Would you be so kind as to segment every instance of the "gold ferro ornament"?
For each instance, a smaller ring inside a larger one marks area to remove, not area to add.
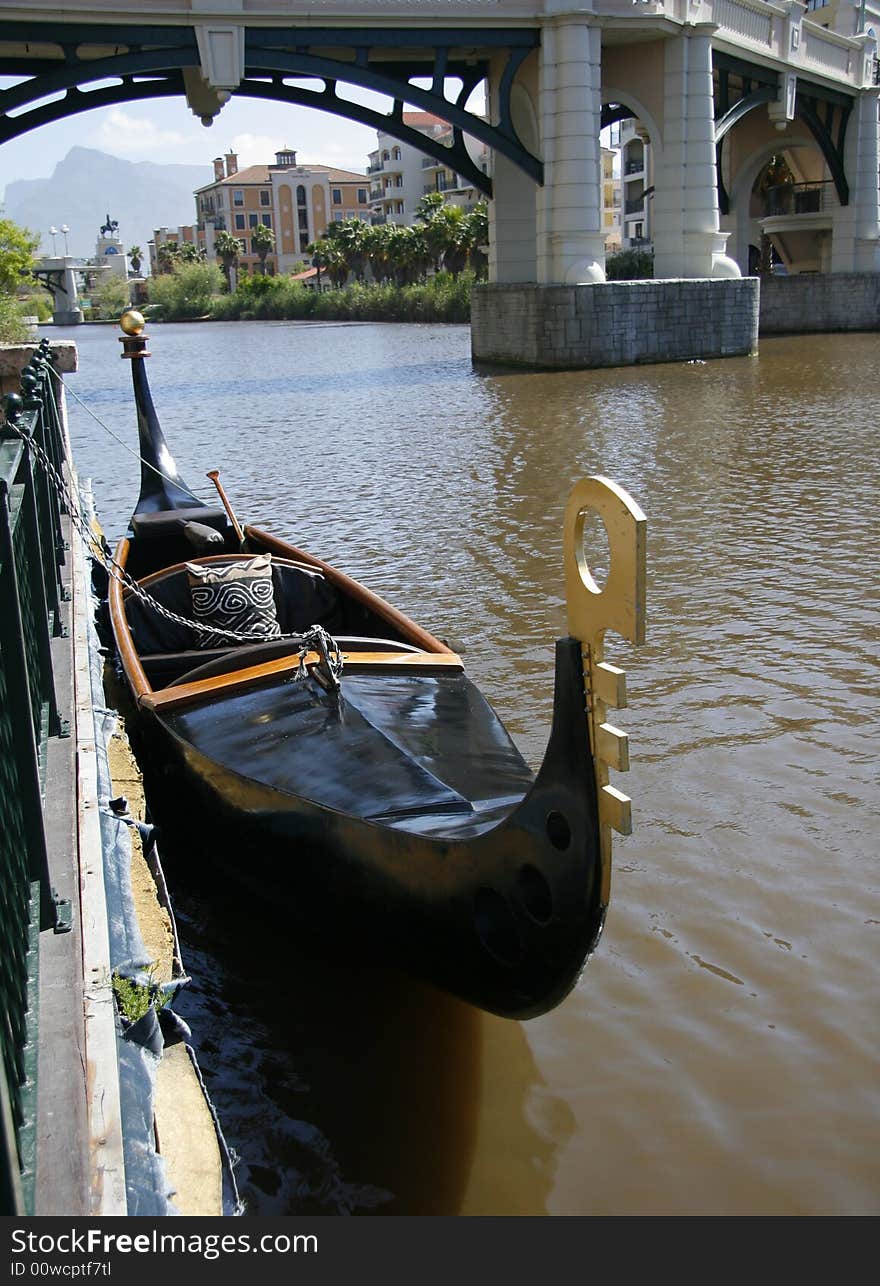
[[[612,827],[623,835],[632,833],[631,799],[609,783],[609,767],[624,772],[630,767],[627,735],[606,720],[607,708],[626,706],[625,671],[604,661],[604,635],[610,629],[636,645],[645,642],[646,558],[647,519],[625,490],[605,477],[591,475],[575,485],[570,495],[564,521],[564,553],[568,627],[570,635],[582,644],[589,733],[595,768],[602,852],[602,902],[607,905],[610,893]],[[589,514],[597,513],[607,533],[611,564],[604,587],[600,588],[589,567],[584,546],[584,527]]]

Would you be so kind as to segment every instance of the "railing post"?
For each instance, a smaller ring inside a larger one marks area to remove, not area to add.
[[[0,616],[0,645],[6,678],[8,712],[15,732],[14,752],[18,763],[19,793],[25,832],[24,838],[29,858],[30,877],[40,883],[40,928],[55,928],[57,921],[57,908],[53,900],[43,819],[38,740],[39,726],[35,727],[32,695],[15,558],[10,491],[6,479],[0,478]]]
[[[63,633],[60,609],[61,591],[59,568],[59,553],[63,548],[57,492],[49,476],[37,460],[35,469],[31,460],[31,474],[38,517],[36,538],[39,543],[43,573],[43,590],[47,611],[51,616],[53,632],[57,635]],[[31,435],[37,446],[43,450],[57,471],[48,423],[46,392],[46,373],[38,363],[32,360],[22,373],[21,380],[25,411],[32,417]]]

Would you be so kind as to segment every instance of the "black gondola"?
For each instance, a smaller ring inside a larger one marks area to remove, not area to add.
[[[151,778],[200,817],[285,931],[285,904],[301,912],[331,942],[354,925],[380,958],[494,1013],[515,1018],[535,1017],[556,1005],[574,986],[603,927],[610,887],[610,827],[628,830],[629,800],[608,784],[608,765],[626,768],[626,737],[604,720],[607,704],[625,704],[623,673],[601,659],[606,628],[641,642],[644,628],[645,517],[624,491],[603,478],[586,478],[573,489],[565,519],[565,568],[570,636],[557,642],[552,729],[543,764],[534,775],[451,648],[331,565],[251,525],[240,527],[219,484],[216,509],[195,499],[177,472],[157,419],[146,379],[143,319],[132,311],[123,317],[123,356],[131,359],[142,460],[141,496],[111,565],[109,610],[118,657],[134,701],[133,732]],[[593,581],[583,553],[583,523],[589,510],[598,510],[608,533],[612,565],[602,592]]]

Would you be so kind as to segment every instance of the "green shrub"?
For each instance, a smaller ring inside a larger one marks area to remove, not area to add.
[[[23,320],[23,314],[21,306],[13,295],[0,293],[0,343],[11,344],[25,343],[29,338],[29,330],[27,325]]]
[[[150,279],[149,288],[150,305],[160,305],[163,319],[170,321],[192,319],[209,315],[215,296],[219,295],[223,282],[222,270],[215,264],[201,263],[177,263],[170,273],[163,273]]]
[[[107,319],[118,319],[130,305],[130,289],[127,279],[111,274],[105,274],[91,292],[92,308],[92,315]]]
[[[649,279],[653,278],[653,253],[636,249],[630,249],[621,251],[608,257],[606,264],[606,276],[608,280],[628,280]]]

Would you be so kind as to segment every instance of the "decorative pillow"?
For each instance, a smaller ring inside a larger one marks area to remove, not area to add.
[[[270,555],[259,555],[247,560],[205,565],[187,563],[193,619],[201,624],[246,635],[255,641],[279,637],[281,633],[275,605]],[[233,647],[246,640],[236,640],[219,633],[205,633],[197,631],[197,645],[201,648],[216,648]]]

